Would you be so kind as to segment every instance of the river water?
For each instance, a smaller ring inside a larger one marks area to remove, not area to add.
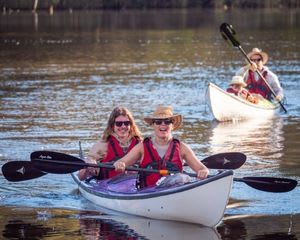
[[[157,104],[171,104],[175,112],[184,115],[184,126],[175,132],[178,137],[189,144],[200,159],[215,153],[231,151],[244,152],[247,156],[247,162],[239,169],[235,170],[235,176],[266,176],[285,177],[300,180],[300,106],[299,102],[300,46],[300,11],[292,10],[249,10],[245,11],[195,10],[128,11],[112,12],[85,11],[77,12],[56,12],[52,17],[45,13],[36,14],[17,12],[0,16],[0,130],[0,166],[9,161],[29,160],[31,152],[39,150],[57,151],[77,155],[80,140],[85,153],[100,137],[112,108],[119,105],[127,107],[131,110],[145,136],[152,131],[142,123],[143,116],[149,115]],[[217,239],[300,239],[300,187],[286,193],[269,193],[256,190],[243,183],[234,182],[229,203],[223,221],[214,229],[201,227],[197,225],[102,214],[79,194],[76,186],[69,175],[57,175],[49,174],[37,179],[15,183],[7,181],[0,172],[0,235],[5,239]],[[218,123],[214,121],[205,100],[207,84],[211,81],[225,89],[237,69],[245,64],[242,54],[224,41],[219,32],[221,22],[228,22],[233,25],[243,48],[247,53],[254,47],[259,47],[270,54],[268,66],[277,73],[285,90],[287,114],[281,113],[269,120],[228,123]]]

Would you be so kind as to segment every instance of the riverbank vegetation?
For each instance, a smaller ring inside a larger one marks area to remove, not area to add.
[[[25,10],[35,11],[42,10],[48,10],[53,12],[54,8],[57,10],[70,10],[74,9],[78,10],[99,9],[126,10],[124,9],[143,9],[166,8],[221,8],[225,9],[232,8],[296,8],[300,7],[300,0],[0,0],[0,6],[4,14],[8,11]]]

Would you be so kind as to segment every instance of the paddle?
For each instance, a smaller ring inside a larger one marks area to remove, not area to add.
[[[234,177],[233,180],[237,182],[242,182],[255,189],[268,192],[273,192],[278,193],[283,192],[287,192],[292,190],[296,187],[298,183],[296,180],[285,178],[264,177],[248,177],[238,178]],[[192,173],[193,174],[187,174],[196,178],[196,174]]]
[[[6,179],[13,182],[28,180],[36,178],[45,175],[47,171],[43,172],[35,168],[34,164],[32,162],[24,161],[12,161],[3,165],[2,171]],[[59,159],[58,162],[65,161],[69,162],[67,166],[60,164],[54,164],[53,160],[48,164],[49,168],[48,171],[54,173],[70,173],[78,170],[86,166],[78,165],[80,166],[72,166],[74,162],[80,160],[80,164],[85,162],[73,156],[61,153],[45,151],[38,151],[31,154],[31,159],[43,159],[48,158],[55,159]],[[236,169],[242,166],[246,160],[246,156],[242,153],[234,152],[230,152],[228,153],[221,153],[210,156],[206,158],[202,161],[206,166],[212,169]],[[94,167],[100,167],[113,168],[113,166],[108,164],[95,165]],[[81,156],[84,156],[81,149]],[[139,169],[134,168],[134,172]]]
[[[238,48],[244,56],[249,63],[251,64],[251,60],[249,58],[246,53],[241,46],[239,42],[234,36],[236,33],[232,26],[233,25],[231,25],[227,23],[222,23],[220,27],[220,31],[223,37],[226,41],[229,40],[230,40],[233,46]],[[256,71],[263,80],[267,86],[270,90],[273,96],[276,98],[276,95],[273,90],[269,84],[263,76],[258,69]],[[286,114],[287,111],[280,100],[277,100],[280,105]]]
[[[41,151],[32,153],[32,162],[26,161],[15,161],[9,162],[3,165],[2,170],[3,174],[8,181],[21,181],[43,176],[45,172],[54,173],[59,173],[61,174],[74,172],[86,167],[102,167],[114,169],[114,165],[104,164],[89,164],[78,158],[66,154],[54,152]],[[287,192],[293,190],[297,185],[297,181],[291,179],[283,178],[261,177],[245,177],[243,178],[235,178],[232,180],[239,182],[243,182],[252,187],[259,190],[269,192]],[[126,170],[131,171],[140,171],[154,173],[158,173],[166,175],[174,172],[166,170],[145,169],[143,168],[127,167]],[[194,177],[197,175],[193,173],[185,173]],[[53,157],[58,157],[58,159],[52,158]]]
[[[80,159],[84,159],[84,156],[81,144],[81,141],[79,141],[79,157]]]
[[[221,153],[209,156],[209,157],[204,158],[201,162],[207,167],[211,169],[235,169],[239,168],[245,163],[246,159],[246,155],[242,153],[236,152],[228,152],[226,153]],[[80,163],[85,163],[85,162],[78,158],[67,154],[57,152],[45,151],[37,151],[31,153],[31,160],[42,159],[54,159],[58,161],[68,161],[72,163],[73,163],[80,160]],[[114,168],[110,165],[112,164],[107,164],[99,163],[92,167]],[[60,171],[59,169],[57,170],[53,169],[53,171]],[[62,173],[66,173],[64,168]],[[72,168],[72,165],[67,167]],[[77,166],[77,170],[79,170],[78,168]],[[71,172],[73,172],[71,168]],[[56,173],[58,172],[53,172]]]
[[[47,152],[43,151],[41,152],[35,152],[31,154],[32,162],[36,168],[46,172],[52,173],[56,173],[61,174],[74,172],[83,168],[88,167],[103,167],[107,168],[114,169],[114,165],[100,163],[96,164],[89,164],[78,158],[66,154],[54,152]],[[297,181],[290,179],[282,178],[260,177],[246,177],[242,178],[234,178],[233,181],[243,182],[252,187],[259,190],[269,192],[287,192],[293,190],[297,185]],[[128,171],[139,171],[153,173],[158,173],[162,175],[166,175],[177,172],[165,170],[147,169],[143,168],[131,167],[124,168]],[[183,172],[186,174],[194,177],[197,175],[194,173]]]
[[[5,163],[2,167],[2,172],[4,176],[8,181],[15,182],[28,180],[40,177],[46,174],[48,173],[46,173],[41,171],[33,166],[32,162],[26,161],[12,161]]]
[[[297,181],[292,179],[283,178],[265,177],[244,177],[242,178],[234,178],[234,181],[241,182],[245,183],[253,188],[263,191],[272,192],[287,192],[293,190],[297,185]]]

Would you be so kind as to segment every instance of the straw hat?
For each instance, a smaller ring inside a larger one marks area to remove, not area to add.
[[[260,49],[256,48],[253,48],[252,51],[247,54],[248,58],[252,59],[250,58],[254,55],[260,55],[262,58],[263,65],[264,63],[265,65],[268,60],[268,54],[264,52]]]
[[[181,126],[183,119],[182,115],[175,115],[173,114],[173,110],[171,106],[165,106],[159,105],[154,111],[151,117],[145,117],[144,120],[147,123],[145,124],[151,125],[153,124],[153,120],[158,119],[171,119],[173,122],[173,130],[175,130]]]
[[[242,87],[244,87],[248,85],[246,84],[241,76],[233,76],[231,81],[230,84],[231,85],[235,84],[242,85]]]

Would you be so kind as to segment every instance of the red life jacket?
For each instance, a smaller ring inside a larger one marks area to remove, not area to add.
[[[120,145],[119,142],[114,136],[110,135],[108,138],[108,142],[107,153],[106,157],[100,162],[105,163],[110,163],[112,164],[117,160],[121,158],[127,154],[133,147],[139,143],[139,139],[137,137],[133,137],[130,145],[126,151],[127,152],[123,152],[123,150]],[[113,177],[121,173],[114,170],[113,170],[105,168],[101,168],[98,177],[98,179],[105,179]]]
[[[248,98],[250,94],[248,90],[247,89],[243,89],[243,88],[239,91],[238,91],[235,89],[231,87],[229,87],[226,91],[229,93],[231,93],[237,96],[241,96],[243,98],[247,100],[247,98]]]
[[[148,168],[161,170],[165,169],[175,171],[182,172],[183,166],[181,157],[180,152],[180,140],[173,138],[163,158],[160,157],[157,151],[154,147],[150,137],[144,139],[143,143],[144,149],[144,157],[139,166],[143,168]],[[137,187],[140,188],[154,186],[161,176],[156,173],[150,173],[140,172],[137,181]]]
[[[246,87],[249,91],[250,93],[254,93],[259,94],[265,98],[266,99],[271,100],[271,92],[269,88],[262,78],[260,77],[257,82],[254,76],[254,72],[250,70],[248,72],[248,77],[246,81],[247,87]],[[266,80],[267,75],[267,71],[264,71],[262,75]]]

